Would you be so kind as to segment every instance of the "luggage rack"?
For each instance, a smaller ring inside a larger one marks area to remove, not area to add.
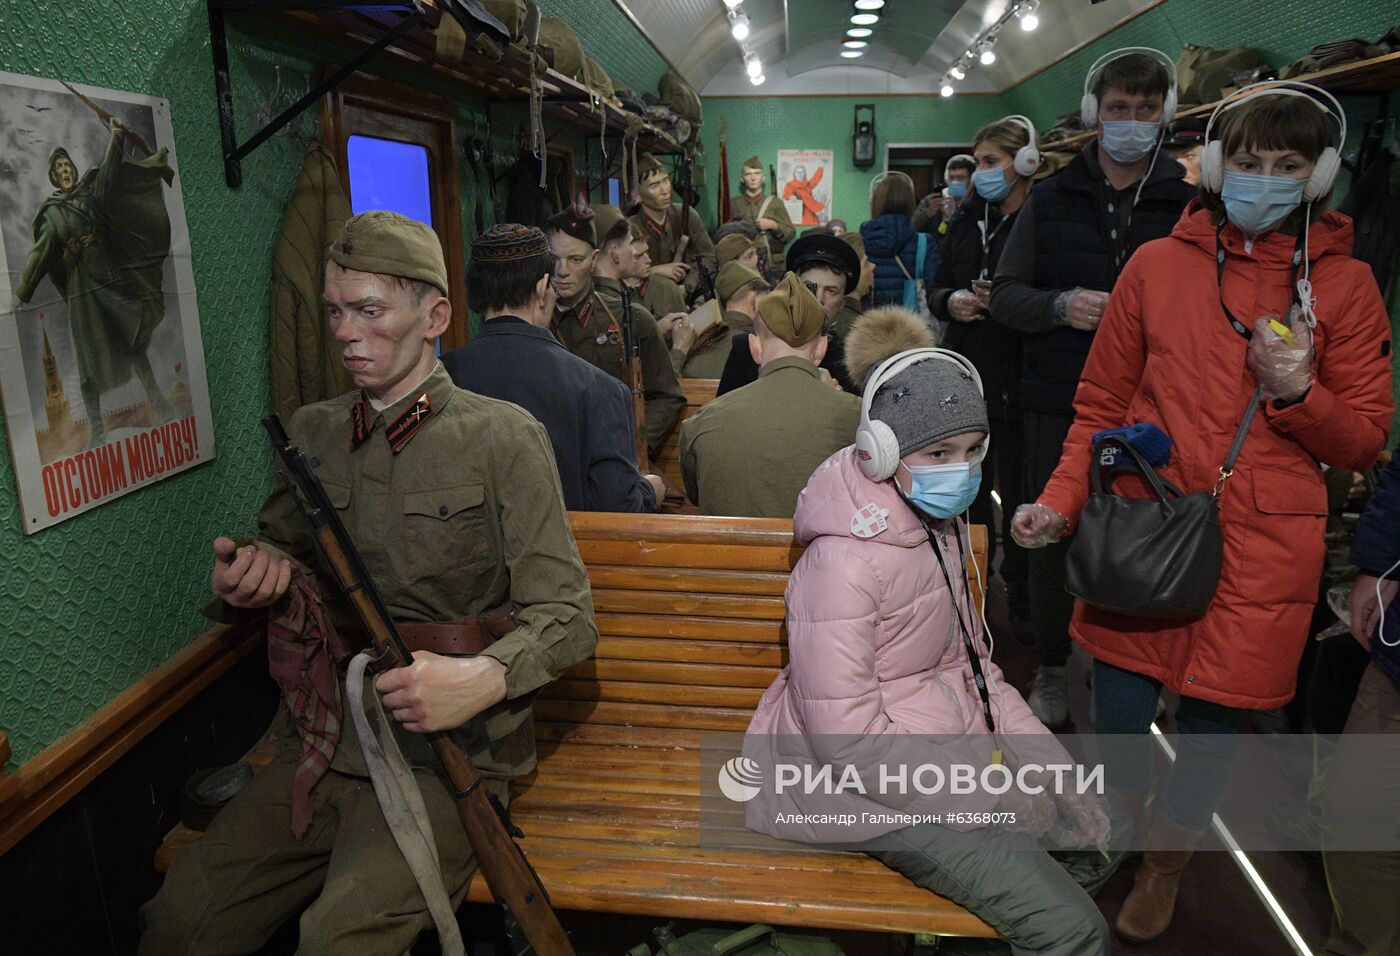
[[[403,64],[465,86],[489,101],[522,103],[529,101],[533,56],[507,42],[504,28],[493,38],[491,28],[456,12],[456,0],[206,0],[226,182],[231,189],[242,184],[241,161],[327,93],[381,53]],[[262,14],[264,22],[275,22],[355,51],[351,59],[242,143],[237,138],[226,34],[225,13]],[[682,153],[680,144],[663,130],[605,100],[597,91],[550,68],[541,78],[544,118],[562,124],[550,137],[573,125],[593,123],[620,138],[634,132],[651,152]],[[438,55],[436,32],[444,17],[455,17],[468,35],[459,61]]]

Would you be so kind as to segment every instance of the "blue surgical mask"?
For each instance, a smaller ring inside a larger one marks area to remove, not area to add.
[[[996,167],[978,170],[973,177],[973,182],[976,192],[981,198],[989,203],[996,204],[1008,197],[1013,185],[1005,179],[1004,168]]]
[[[911,465],[900,463],[911,473],[912,483],[906,497],[915,507],[932,517],[940,519],[952,518],[963,513],[971,506],[980,488],[981,465],[979,461],[937,465]]]
[[[962,200],[966,195],[968,187],[968,182],[961,180],[950,180],[947,184],[947,188],[951,197],[957,200]]]
[[[1222,196],[1228,220],[1248,236],[1253,237],[1277,227],[1301,203],[1306,181],[1292,178],[1232,171],[1225,171]]]
[[[1160,131],[1160,123],[1129,120],[1104,120],[1102,124],[1102,131],[1100,135],[1100,146],[1114,162],[1126,165],[1134,164],[1149,154],[1156,144]]]

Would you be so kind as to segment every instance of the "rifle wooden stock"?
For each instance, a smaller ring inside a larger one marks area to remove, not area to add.
[[[495,897],[521,929],[536,956],[573,956],[574,952],[543,887],[506,825],[471,761],[447,731],[424,734],[446,773],[457,809],[481,870]],[[283,467],[280,471],[301,508],[325,561],[381,656],[374,670],[411,665],[413,658],[328,497],[304,454],[291,443],[277,415],[263,419]]]
[[[676,251],[671,261],[673,264],[682,262],[690,241],[690,236],[684,233],[680,238],[677,243]]]
[[[631,322],[631,292],[625,281],[620,281],[621,317],[618,323],[623,339],[627,383],[631,393],[634,431],[634,444],[637,467],[642,474],[652,473],[645,430],[645,396],[639,349]]]

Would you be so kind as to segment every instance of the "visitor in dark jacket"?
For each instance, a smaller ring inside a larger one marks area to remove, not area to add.
[[[972,188],[949,225],[928,301],[932,315],[948,326],[942,345],[971,359],[981,375],[990,420],[998,439],[983,461],[984,480],[969,513],[971,522],[995,528],[991,492],[997,490],[1002,511],[1001,545],[1006,549],[999,570],[1006,587],[1011,616],[1019,631],[1027,632],[1031,624],[1027,592],[1027,553],[1010,539],[1010,520],[1023,499],[1024,471],[1020,396],[1021,334],[989,319],[991,277],[1016,217],[1030,192],[1032,182],[1047,177],[1057,165],[1042,161],[1037,151],[1022,153],[1024,175],[1017,171],[1014,159],[1031,141],[1030,126],[1019,117],[1009,117],[987,125],[976,134],[973,151],[976,167]],[[988,565],[995,566],[996,540],[992,534]]]
[[[1157,151],[1171,79],[1165,66],[1145,53],[1129,53],[1108,61],[1091,79],[1100,133],[1059,174],[1035,186],[1016,218],[998,262],[990,305],[993,320],[1023,334],[1021,378],[1027,501],[1037,499],[1057,464],[1074,416],[1073,400],[1094,336],[1122,267],[1141,244],[1168,236],[1196,191],[1182,180],[1182,165]],[[1027,703],[1048,726],[1062,726],[1067,718],[1067,663],[1070,651],[1069,623],[1075,602],[1064,586],[1065,542],[1039,550],[1030,556],[1028,582],[1039,664]]]
[[[904,304],[905,281],[912,278],[931,284],[937,268],[939,253],[937,239],[919,232],[912,220],[916,199],[912,180],[904,173],[895,171],[885,174],[874,182],[871,197],[871,218],[859,227],[868,259],[875,264],[875,279],[872,291],[873,305]],[[918,250],[921,234],[925,248],[922,270],[918,263]]]

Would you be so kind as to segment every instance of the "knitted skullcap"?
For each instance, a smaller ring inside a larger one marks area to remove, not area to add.
[[[495,224],[475,239],[471,245],[471,256],[474,260],[498,262],[521,259],[546,254],[549,250],[545,234],[538,228],[515,223]]]

